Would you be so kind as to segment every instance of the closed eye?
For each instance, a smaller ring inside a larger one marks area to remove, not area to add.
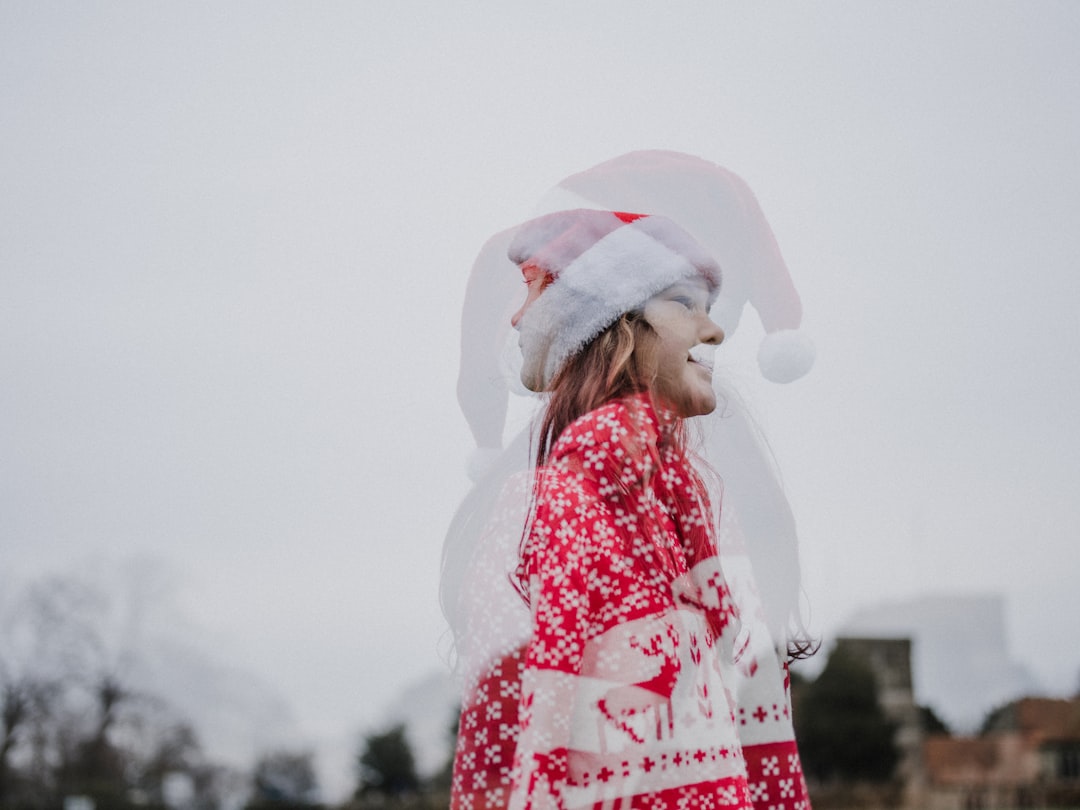
[[[680,281],[657,294],[657,298],[661,300],[670,301],[679,305],[691,313],[704,312],[708,311],[708,293],[704,281],[695,280]]]
[[[677,295],[669,299],[684,307],[687,311],[692,313],[703,312],[707,311],[707,305],[705,301],[695,296]]]

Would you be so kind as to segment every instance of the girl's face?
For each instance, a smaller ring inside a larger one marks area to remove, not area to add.
[[[648,300],[643,309],[643,316],[657,335],[652,347],[656,365],[656,375],[652,393],[663,403],[683,418],[710,413],[716,406],[716,396],[712,386],[712,352],[703,347],[720,345],[725,334],[708,316],[708,289],[703,279],[688,279],[665,289]]]

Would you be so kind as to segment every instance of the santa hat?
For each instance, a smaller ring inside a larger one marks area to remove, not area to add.
[[[645,210],[670,218],[691,234],[724,269],[724,287],[711,314],[728,336],[734,333],[746,303],[753,305],[767,333],[759,348],[758,363],[764,378],[783,384],[801,378],[813,365],[815,349],[807,337],[798,331],[803,314],[800,299],[770,227],[753,192],[739,176],[722,167],[692,155],[670,151],[646,150],[628,153],[566,178],[546,195],[540,206],[541,211],[583,207]]]
[[[551,281],[523,313],[518,324],[523,362],[521,378],[526,387],[537,392],[545,390],[560,367],[623,314],[640,308],[650,297],[680,281],[699,276],[707,283],[710,307],[720,287],[720,267],[688,233],[666,217],[584,209],[560,211],[527,222],[518,229],[509,247],[508,257],[525,272],[543,272]]]

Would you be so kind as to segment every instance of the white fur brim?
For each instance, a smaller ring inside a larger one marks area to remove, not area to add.
[[[620,227],[603,237],[558,273],[557,279],[524,313],[519,324],[524,362],[521,380],[534,391],[544,390],[562,364],[624,313],[640,308],[652,296],[686,278],[704,277],[710,286],[710,306],[719,286],[719,268],[686,233],[678,232],[679,242],[673,248],[673,224],[660,218],[646,217]],[[692,250],[680,242],[684,239],[692,244]]]

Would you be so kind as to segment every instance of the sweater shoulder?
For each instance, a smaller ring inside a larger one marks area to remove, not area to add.
[[[623,477],[630,474],[636,479],[647,473],[648,461],[656,459],[659,433],[656,413],[646,398],[638,396],[611,401],[578,418],[563,431],[552,449],[550,466],[556,470],[582,471],[589,477],[598,472],[605,471]]]

